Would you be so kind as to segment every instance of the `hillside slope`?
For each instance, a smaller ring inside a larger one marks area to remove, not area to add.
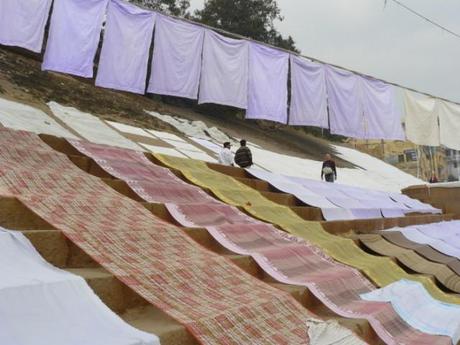
[[[144,96],[95,87],[93,80],[74,77],[57,73],[41,71],[39,59],[15,50],[0,48],[0,97],[27,104],[38,108],[52,116],[50,109],[46,106],[47,102],[54,101],[66,106],[71,106],[104,119],[146,128],[172,132],[184,136],[180,131],[158,118],[149,115],[144,111],[150,111],[177,116],[179,118],[204,122],[207,127],[215,127],[223,131],[228,135],[235,138],[244,138],[264,149],[275,153],[269,165],[283,166],[283,158],[278,154],[316,161],[321,161],[325,153],[333,154],[340,168],[361,168],[369,171],[370,179],[380,179],[372,172],[386,170],[390,180],[404,180],[399,188],[418,183],[416,179],[398,170],[379,160],[357,152],[349,159],[340,146],[323,139],[308,134],[294,127],[275,125],[245,120],[216,111],[211,114],[196,112],[207,108],[199,107],[189,102],[188,106],[180,107],[162,102],[162,96]],[[320,168],[306,165],[302,170],[308,170],[307,176],[319,177]],[[352,173],[350,182],[346,178],[342,183],[359,185],[359,181],[355,181]],[[288,169],[280,173],[296,175]],[[379,185],[378,181],[367,185]],[[391,176],[393,171],[395,176]]]
[[[46,111],[44,104],[50,101],[55,101],[68,106],[74,106],[80,110],[94,114],[108,120],[113,120],[147,128],[167,130],[178,133],[174,128],[165,123],[144,114],[143,109],[177,115],[185,118],[204,121],[210,126],[215,126],[225,130],[229,135],[246,138],[270,150],[316,160],[321,160],[326,152],[334,153],[327,141],[301,132],[291,127],[273,129],[262,128],[254,121],[244,121],[233,117],[220,114],[207,115],[196,112],[189,108],[185,108],[169,105],[159,101],[160,97],[141,96],[133,94],[95,87],[94,81],[51,72],[42,72],[40,66],[40,62],[8,49],[0,48],[0,96],[38,107]],[[342,160],[341,165],[345,167],[353,167],[347,162]]]

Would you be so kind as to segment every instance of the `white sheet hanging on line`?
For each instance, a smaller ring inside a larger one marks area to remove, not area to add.
[[[158,15],[155,33],[152,67],[148,91],[150,93],[197,99],[201,67],[201,58],[204,33],[204,29],[198,26],[164,16]]]
[[[405,137],[401,121],[401,115],[396,105],[395,91],[393,86],[376,79],[360,76],[362,91],[363,109],[365,121],[365,139],[405,140]]]
[[[50,12],[51,0],[0,0],[0,44],[11,46],[18,46],[39,53],[42,49],[45,26]]]
[[[428,334],[449,336],[452,340],[453,344],[457,344],[460,339],[460,305],[444,303],[434,299],[426,290],[420,282],[403,279],[379,289],[360,295],[363,300],[379,302],[390,302],[395,310],[403,320],[416,329]]]
[[[438,115],[436,111],[436,100],[433,98],[429,98],[425,97],[420,99],[417,99],[414,94],[408,91],[404,91],[405,119],[405,123],[407,139],[416,144],[430,146],[440,146],[440,130],[438,122]]]
[[[446,101],[438,100],[438,110],[440,126],[440,143],[449,148],[456,150],[460,150],[460,106]]]
[[[6,231],[0,228],[0,271],[2,275],[0,282],[0,345],[53,345],[74,344],[97,345],[103,344],[126,345],[160,345],[159,339],[154,335],[137,330],[126,323],[108,308],[94,293],[82,278],[56,268],[47,263],[38,253],[29,241],[20,233]]]
[[[93,69],[95,53],[100,39],[100,34],[108,0],[54,0],[53,10],[49,32],[47,45],[42,66],[42,70],[50,70],[90,78],[93,76]]]
[[[289,122],[290,125],[306,126],[312,126],[328,128],[327,100],[325,76],[325,66],[317,63],[311,62],[299,57],[291,55],[290,59],[291,65],[291,100]]]
[[[326,65],[326,81],[328,98],[330,127],[331,133],[356,138],[364,138],[364,121],[362,105],[362,99],[360,81],[359,76],[351,72]]]
[[[203,56],[200,87],[199,103],[216,103],[246,109],[247,105],[248,62],[248,42],[244,40],[238,40],[225,37],[210,30],[206,30],[203,49]]]
[[[287,123],[287,83],[289,64],[289,54],[257,43],[249,42],[249,71],[248,94],[248,106],[246,114],[246,119],[260,119],[283,123]]]
[[[112,0],[109,4],[101,56],[99,61],[98,72],[95,84],[98,86],[127,91],[142,94],[145,92],[149,54],[152,39],[154,23],[156,14],[120,0]]]

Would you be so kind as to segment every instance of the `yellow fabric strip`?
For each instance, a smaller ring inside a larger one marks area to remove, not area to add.
[[[275,224],[284,230],[309,242],[321,248],[330,256],[340,262],[360,270],[380,288],[401,279],[408,279],[421,282],[433,297],[443,302],[460,304],[460,296],[446,293],[438,288],[433,279],[426,276],[408,274],[391,259],[387,257],[379,257],[364,252],[353,240],[333,235],[324,230],[319,222],[304,220],[288,207],[274,203],[266,198],[256,190],[238,181],[232,177],[210,169],[205,162],[194,160],[155,154],[155,157],[167,166],[178,170],[191,182],[203,188],[207,188],[218,198],[227,204],[243,207],[251,215],[263,221]]]

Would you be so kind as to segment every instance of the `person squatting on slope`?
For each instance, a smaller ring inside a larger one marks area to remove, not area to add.
[[[234,161],[233,154],[230,149],[231,147],[231,143],[229,142],[225,142],[223,145],[223,147],[218,156],[218,160],[220,164],[229,166],[233,166],[234,165]]]
[[[240,147],[236,152],[235,157],[234,159],[236,164],[237,164],[242,168],[247,168],[253,165],[252,156],[252,154],[250,150],[246,145],[246,141],[247,140],[243,139],[240,142]]]
[[[331,182],[333,183],[337,178],[337,174],[335,161],[331,159],[330,153],[325,155],[325,160],[323,163],[321,173],[321,178],[323,181],[323,176],[326,181],[327,182]]]

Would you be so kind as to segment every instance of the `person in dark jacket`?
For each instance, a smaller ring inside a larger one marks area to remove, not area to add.
[[[250,167],[253,163],[252,158],[252,154],[250,150],[246,145],[246,141],[247,140],[243,139],[240,142],[240,148],[236,151],[234,159],[235,163],[239,165],[242,168],[246,168]]]
[[[321,178],[323,181],[323,177],[327,182],[335,182],[333,181],[337,179],[337,174],[335,161],[331,158],[330,154],[326,154],[325,156],[325,160],[323,163],[321,173]]]
[[[434,171],[433,171],[431,176],[429,180],[429,183],[438,183],[439,181]]]

